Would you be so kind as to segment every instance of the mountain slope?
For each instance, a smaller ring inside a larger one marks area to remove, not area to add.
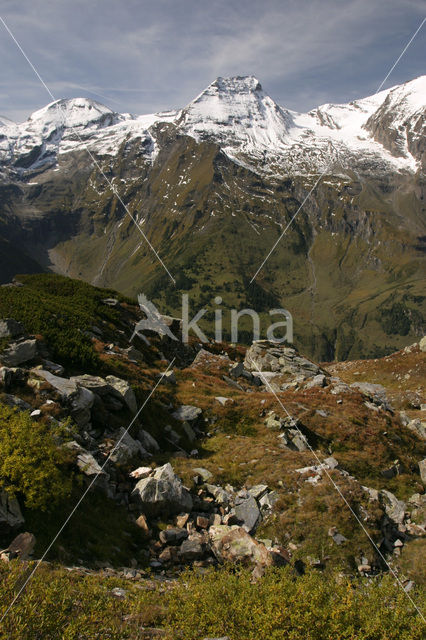
[[[0,238],[45,268],[135,295],[142,289],[167,311],[180,314],[179,292],[190,292],[193,306],[208,304],[220,293],[225,308],[250,306],[266,314],[270,307],[284,306],[293,313],[297,340],[304,350],[321,359],[380,354],[401,347],[420,335],[424,328],[423,257],[425,235],[424,180],[421,168],[425,142],[421,135],[424,77],[347,105],[324,105],[305,115],[284,110],[265,94],[255,77],[218,79],[181,111],[137,117],[115,113],[93,101],[82,99],[52,103],[21,125],[6,123],[1,127],[0,202]],[[175,289],[117,198],[117,192],[176,278]],[[252,286],[248,282],[302,203],[303,207]],[[115,189],[108,185],[87,152],[86,145]],[[321,172],[325,173],[312,195],[304,202]],[[1,275],[4,282],[10,279],[10,268]],[[32,270],[23,260],[21,271]]]

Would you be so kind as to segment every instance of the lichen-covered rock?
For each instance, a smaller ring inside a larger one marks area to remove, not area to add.
[[[209,527],[209,535],[211,548],[218,561],[223,563],[228,562],[241,564],[246,566],[253,565],[269,566],[273,564],[273,557],[264,544],[257,541],[253,538],[241,527],[234,525],[232,526],[221,525]]]
[[[104,379],[98,376],[94,376],[87,374],[82,374],[84,375],[74,376],[69,379],[74,382],[79,386],[88,389],[94,393],[99,396],[104,396],[112,392],[112,388],[110,384]]]
[[[191,405],[181,405],[171,416],[176,420],[183,422],[194,423],[199,419],[202,413],[202,409]]]

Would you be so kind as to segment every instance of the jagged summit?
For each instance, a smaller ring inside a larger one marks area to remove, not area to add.
[[[222,93],[238,93],[259,92],[263,91],[260,81],[253,75],[244,76],[218,77],[213,81],[205,91],[213,87],[217,88],[218,91]]]
[[[253,76],[237,76],[229,78],[219,77],[184,109],[179,124],[186,133],[198,139],[214,137],[229,155],[236,156],[237,152],[257,155],[267,150],[274,150],[286,144],[288,131],[293,123],[291,113],[283,109],[266,94],[257,78]]]

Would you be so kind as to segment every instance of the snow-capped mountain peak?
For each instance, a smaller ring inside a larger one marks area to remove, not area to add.
[[[110,125],[117,118],[119,114],[114,113],[112,110],[98,102],[85,98],[74,98],[72,99],[59,99],[49,104],[45,107],[33,113],[29,118],[27,122],[35,125],[40,122],[45,128],[63,126],[68,128],[73,127],[86,126],[92,123],[96,123],[107,116]]]
[[[257,155],[265,150],[280,147],[285,143],[288,131],[292,124],[291,114],[280,107],[264,92],[260,83],[254,76],[238,76],[229,78],[219,77],[211,84],[183,110],[177,125],[186,133],[200,140],[213,137],[229,155],[234,155],[234,151]]]

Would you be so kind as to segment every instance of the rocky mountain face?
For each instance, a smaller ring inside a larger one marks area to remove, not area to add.
[[[125,298],[69,280],[68,288],[58,276],[25,277],[19,285],[4,288],[8,307],[16,316],[0,320],[0,448],[3,462],[0,468],[0,561],[7,562],[39,556],[69,509],[70,494],[56,495],[66,485],[73,500],[88,488],[85,504],[51,551],[49,557],[84,569],[142,582],[148,568],[159,580],[174,579],[188,565],[202,570],[227,563],[248,567],[257,582],[271,566],[290,567],[298,577],[313,568],[366,579],[387,571],[389,564],[409,590],[425,578],[418,567],[426,536],[425,406],[421,382],[424,377],[426,339],[383,359],[318,365],[291,347],[259,340],[247,348],[212,343],[203,348],[195,341],[179,350],[172,339],[151,330],[130,342],[141,312]],[[336,490],[331,478],[375,542],[374,548]],[[56,330],[50,315],[64,296],[68,298]],[[25,469],[16,475],[12,453],[22,449]],[[60,470],[61,484],[50,483],[50,475]],[[82,318],[79,310],[83,299],[88,315]],[[78,347],[76,340],[85,323],[86,329]],[[68,458],[55,458],[54,451],[66,452]],[[34,486],[43,486],[44,495],[34,494]]]
[[[222,296],[224,309],[252,307],[266,316],[270,307],[284,307],[293,314],[297,344],[308,354],[323,359],[380,355],[414,341],[424,330],[423,259],[425,233],[424,198],[424,112],[425,76],[348,105],[324,105],[304,115],[281,108],[264,92],[256,77],[219,78],[182,110],[137,117],[114,112],[88,99],[60,100],[33,114],[24,124],[16,125],[3,119],[0,124],[0,276],[5,283],[16,273],[52,270],[102,286],[111,286],[131,295],[144,291],[165,312],[180,314],[179,292],[189,292],[194,307],[207,306],[216,295]],[[118,194],[177,280],[174,287],[117,197]],[[302,203],[301,211],[252,285],[252,276]],[[322,178],[310,197],[304,202],[321,173]]]

